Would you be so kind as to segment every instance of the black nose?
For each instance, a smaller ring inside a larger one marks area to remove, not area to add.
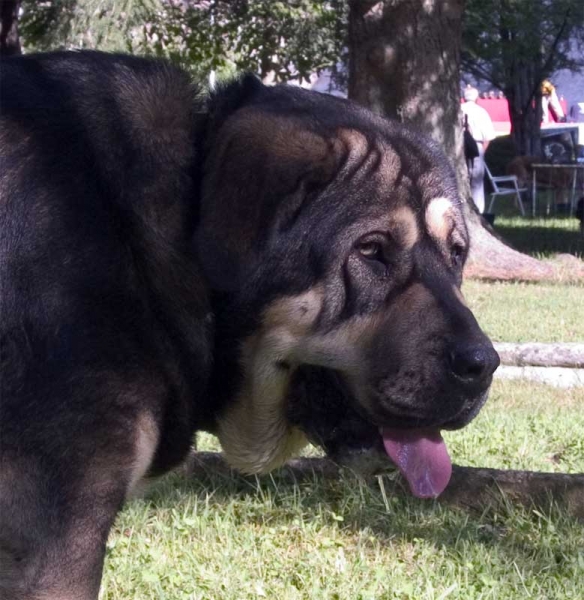
[[[483,382],[492,375],[499,365],[500,361],[499,356],[493,347],[490,343],[483,344],[461,344],[454,347],[450,355],[450,365],[453,373],[460,379],[469,384],[478,384]]]

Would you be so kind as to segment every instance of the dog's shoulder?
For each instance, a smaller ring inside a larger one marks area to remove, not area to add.
[[[165,322],[162,327],[192,350],[183,338],[205,339],[206,291],[187,243],[197,217],[197,181],[198,113],[202,107],[198,89],[186,72],[164,61],[94,52],[60,52],[12,58],[2,62],[2,107],[0,123],[0,157],[4,165],[0,183],[0,208],[5,236],[0,236],[1,251],[8,259],[1,264],[6,318],[3,327],[17,326],[28,319],[48,330],[64,318],[75,323],[76,330],[97,319],[97,310],[81,312],[80,306],[98,306],[102,313],[110,311],[127,329],[138,322],[138,309]]]
[[[61,165],[68,163],[74,172],[84,167],[98,175],[119,198],[121,190],[133,190],[144,180],[163,177],[168,186],[179,172],[190,168],[194,162],[194,153],[197,143],[197,115],[203,107],[200,90],[185,71],[165,61],[95,52],[57,52],[12,58],[3,62],[1,73],[2,81],[2,121],[0,139],[8,159],[19,151],[36,156],[45,162],[58,155]],[[125,194],[126,201],[134,200]]]

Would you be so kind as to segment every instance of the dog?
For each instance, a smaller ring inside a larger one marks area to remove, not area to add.
[[[459,289],[469,241],[453,171],[433,142],[350,102],[287,86],[267,87],[248,74],[204,96],[181,69],[160,61],[92,52],[64,52],[3,60],[0,142],[1,279],[0,528],[0,593],[13,599],[95,600],[99,589],[107,536],[117,512],[137,485],[178,465],[188,452],[195,430],[215,432],[230,464],[246,474],[274,470],[310,440],[337,457],[347,448],[382,448],[404,474],[415,496],[434,497],[447,485],[451,466],[440,431],[465,426],[484,404],[499,358],[465,303]]]

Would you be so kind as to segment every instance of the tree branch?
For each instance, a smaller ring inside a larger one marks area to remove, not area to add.
[[[536,95],[542,80],[549,74],[556,52],[558,46],[563,37],[565,29],[567,26],[571,10],[569,6],[565,12],[561,27],[556,35],[545,60],[539,71],[539,75],[536,79],[535,86],[531,91],[529,102],[536,97]]]
[[[562,505],[570,515],[584,519],[584,474],[565,474],[466,467],[454,465],[451,480],[447,488],[437,500],[442,503],[473,510],[481,510],[490,503],[506,498],[525,506],[548,506],[551,500]],[[293,482],[309,479],[315,476],[327,479],[335,479],[348,471],[326,458],[298,458],[290,461],[278,471],[278,475]],[[240,476],[228,466],[221,454],[212,452],[193,452],[181,470],[187,476],[202,477],[216,474],[233,477]],[[384,484],[394,495],[411,495],[401,477]],[[377,484],[376,478],[370,475],[362,478],[364,482]]]
[[[499,89],[503,89],[504,87],[501,81],[494,77],[493,74],[488,71],[487,68],[482,66],[469,57],[463,56],[461,58],[461,62],[463,69],[470,73],[477,78],[488,82],[496,88]]]
[[[558,367],[577,369],[584,369],[584,343],[525,343],[521,344],[509,343],[496,343],[495,347],[500,356],[502,364],[508,365],[525,366]]]
[[[551,68],[552,62],[558,46],[560,42],[564,36],[564,32],[567,26],[569,18],[571,11],[571,7],[567,7],[562,24],[553,42],[549,52],[542,69],[544,74],[547,74]]]

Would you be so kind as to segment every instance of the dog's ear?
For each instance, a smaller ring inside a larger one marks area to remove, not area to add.
[[[227,291],[238,288],[246,266],[253,257],[254,251],[266,237],[291,226],[302,211],[306,199],[325,186],[333,177],[337,167],[339,152],[335,151],[335,142],[327,139],[311,128],[307,119],[269,111],[259,103],[243,107],[225,121],[208,151],[204,171],[201,216],[196,238],[197,252],[206,276],[215,289]]]

